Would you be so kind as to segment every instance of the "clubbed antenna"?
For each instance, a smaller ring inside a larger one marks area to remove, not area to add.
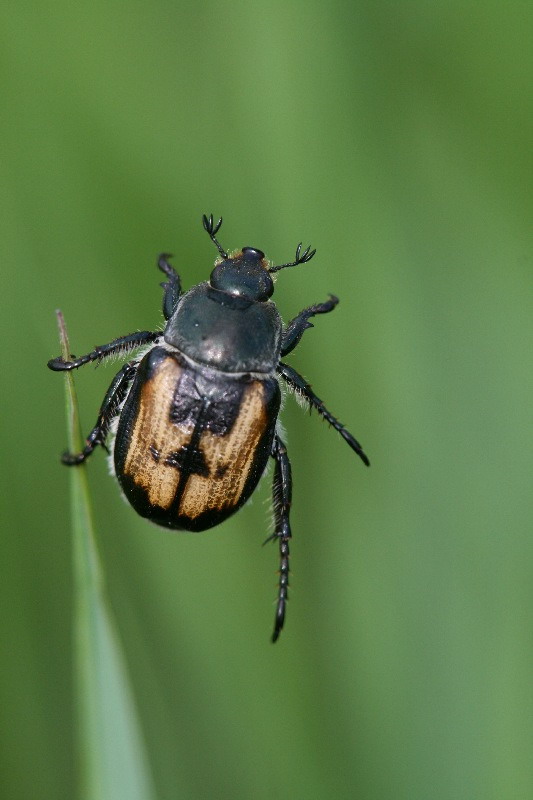
[[[269,268],[268,272],[273,273],[287,267],[291,267],[308,262],[312,259],[316,252],[316,249],[311,250],[309,245],[303,253],[301,253],[302,243],[300,242],[296,250],[296,256],[294,262],[287,263]]]
[[[228,255],[216,238],[216,234],[219,230],[223,221],[222,216],[215,225],[212,213],[208,218],[205,214],[202,217],[203,226],[206,231],[217,248],[222,258],[227,259]]]

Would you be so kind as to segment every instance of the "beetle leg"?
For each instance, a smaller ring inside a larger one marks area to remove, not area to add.
[[[130,383],[135,374],[138,365],[137,362],[130,362],[123,367],[114,378],[106,394],[98,415],[96,424],[87,438],[85,446],[81,452],[76,454],[64,453],[61,460],[65,465],[78,465],[84,462],[99,444],[107,450],[105,442],[110,426],[127,394]]]
[[[292,489],[291,467],[286,448],[280,437],[276,434],[273,442],[271,455],[275,460],[273,483],[273,498],[275,529],[271,539],[278,539],[280,551],[280,563],[278,597],[272,642],[276,642],[284,625],[286,606],[288,599],[289,575],[289,542],[291,535],[289,516],[291,503]]]
[[[323,403],[313,392],[310,385],[301,375],[288,365],[281,362],[277,367],[277,371],[286,382],[292,388],[307,400],[311,406],[315,408],[322,417],[328,421],[358,455],[366,466],[370,466],[370,462],[361,445],[349,432],[327,409]]]
[[[50,360],[47,365],[52,371],[62,371],[75,369],[93,361],[99,361],[114,354],[120,354],[158,340],[163,336],[161,332],[142,331],[133,333],[123,337],[118,338],[107,344],[99,346],[96,346],[94,350],[87,354],[71,361],[64,361],[61,356]]]
[[[317,314],[327,313],[333,310],[339,302],[338,298],[334,295],[330,295],[330,300],[324,303],[320,303],[309,307],[303,310],[293,319],[287,325],[283,333],[281,347],[281,355],[285,356],[297,346],[305,330],[314,326],[309,322],[309,318]]]
[[[164,289],[163,304],[163,313],[166,320],[170,319],[177,307],[181,293],[181,283],[180,276],[167,260],[172,257],[170,254],[163,253],[159,255],[157,263],[159,268],[168,278],[168,282],[164,282],[159,285]]]

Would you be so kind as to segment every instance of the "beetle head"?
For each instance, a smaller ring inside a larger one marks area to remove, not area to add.
[[[210,285],[214,288],[235,296],[241,296],[254,301],[267,301],[273,293],[274,289],[273,281],[268,271],[268,264],[262,251],[251,247],[245,247],[240,251],[238,251],[231,256],[218,262],[212,272],[210,278]]]

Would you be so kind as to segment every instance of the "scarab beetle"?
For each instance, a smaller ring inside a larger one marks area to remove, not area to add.
[[[62,455],[64,465],[82,464],[99,444],[110,453],[114,472],[129,503],[142,516],[165,528],[200,531],[216,526],[240,508],[252,494],[271,457],[274,461],[273,489],[274,531],[268,539],[279,541],[280,565],[277,605],[272,640],[276,642],[283,627],[288,597],[291,489],[291,469],[287,451],[276,424],[281,400],[280,384],[285,384],[319,412],[340,434],[368,467],[369,461],[360,444],[326,408],[302,376],[281,360],[296,347],[314,315],[331,312],[339,301],[333,294],[328,301],[305,308],[285,328],[275,305],[270,299],[275,288],[271,275],[279,270],[308,262],[317,252],[298,244],[294,261],[271,267],[261,250],[247,246],[228,254],[215,237],[223,222],[203,215],[203,225],[219,253],[209,280],[182,293],[180,277],[169,262],[170,254],[160,254],[157,264],[167,279],[163,284],[164,331],[142,331],[121,337],[69,362],[60,357],[48,361],[49,368],[56,371],[69,370],[141,347],[144,351],[124,365],[113,379],[82,452]]]

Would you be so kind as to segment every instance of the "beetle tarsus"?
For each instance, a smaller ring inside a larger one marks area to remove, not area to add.
[[[313,324],[309,322],[309,318],[315,315],[332,312],[339,302],[339,299],[334,295],[330,295],[330,299],[326,302],[313,305],[303,310],[294,318],[287,325],[283,333],[281,349],[281,355],[284,356],[291,352],[298,344],[305,330],[313,327]]]
[[[81,453],[73,454],[67,451],[62,454],[61,459],[61,463],[68,466],[74,466],[83,463],[90,453],[85,451],[85,448]]]
[[[169,253],[161,253],[158,257],[157,262],[158,268],[162,271],[169,277],[178,277],[176,271],[169,262],[168,259],[173,258],[173,255]]]
[[[169,320],[175,311],[179,302],[181,295],[181,283],[180,276],[168,260],[172,255],[167,253],[163,253],[158,256],[157,264],[160,270],[165,273],[169,280],[159,285],[164,289],[163,304],[163,313],[165,320]]]
[[[74,362],[66,362],[60,355],[59,357],[51,359],[47,362],[48,368],[54,371],[63,371],[68,370],[74,368],[70,365]]]
[[[276,433],[272,447],[272,456],[275,461],[273,484],[273,498],[275,529],[274,534],[268,539],[279,539],[280,562],[277,604],[272,642],[276,642],[284,625],[288,596],[290,571],[289,566],[289,542],[291,535],[289,516],[292,496],[292,482],[291,467],[286,448],[280,437]]]

